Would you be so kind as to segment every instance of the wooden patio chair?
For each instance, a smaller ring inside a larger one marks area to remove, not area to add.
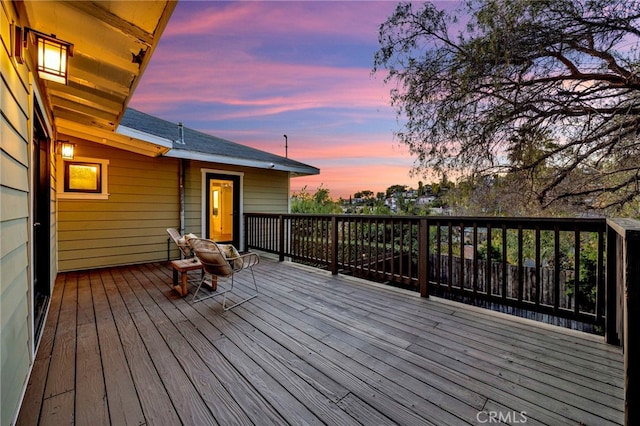
[[[260,260],[258,255],[254,253],[239,254],[233,246],[218,244],[211,240],[199,238],[189,239],[189,243],[196,256],[203,266],[204,274],[192,298],[193,303],[217,296],[223,295],[223,309],[226,311],[235,307],[258,296],[258,290],[253,268]],[[255,292],[243,299],[229,306],[226,305],[227,297],[227,293],[233,292],[234,286],[234,278],[236,274],[247,270],[250,272]],[[230,285],[228,289],[217,293],[197,298],[196,297],[203,283],[207,282],[207,275],[210,275],[212,281],[218,277],[226,278],[230,279]]]
[[[186,236],[184,238],[179,231],[174,228],[167,228],[166,230],[169,235],[174,242],[180,250],[183,258],[188,259],[194,257],[190,246],[187,241]]]
[[[187,241],[191,238],[197,237],[192,234],[188,234],[183,237],[175,228],[167,228],[167,232],[178,247],[181,253],[181,259],[177,260],[171,260],[170,264],[173,270],[173,288],[182,296],[188,295],[188,282],[196,285],[200,283],[200,277],[205,275],[201,265]],[[201,276],[195,277],[190,276],[189,271],[202,271]],[[215,290],[215,283],[212,283],[212,289]],[[179,273],[181,277],[179,283],[178,278]]]

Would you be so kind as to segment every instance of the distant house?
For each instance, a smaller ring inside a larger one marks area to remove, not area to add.
[[[435,201],[436,199],[437,198],[431,195],[421,195],[423,196],[418,196],[415,201],[416,206],[425,206],[429,205]]]
[[[0,308],[2,315],[0,334],[1,425],[11,425],[15,420],[34,360],[57,272],[161,260],[167,259],[167,227],[173,227],[242,246],[243,233],[241,216],[245,212],[288,212],[290,177],[320,173],[317,168],[205,134],[126,108],[176,5],[175,1],[113,2],[12,1],[0,0],[0,71],[0,277]],[[56,62],[43,65],[37,54],[39,43],[60,48],[56,58],[66,58],[65,49],[73,54],[60,65],[68,64],[67,73],[54,71]],[[74,147],[73,158],[61,158],[65,148]]]

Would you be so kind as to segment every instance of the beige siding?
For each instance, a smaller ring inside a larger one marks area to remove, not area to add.
[[[289,174],[285,172],[253,168],[232,166],[194,161],[185,161],[186,166],[185,177],[185,231],[200,235],[202,231],[202,169],[213,170],[222,173],[243,173],[243,213],[287,213],[289,204]]]
[[[284,172],[261,170],[253,170],[245,175],[244,184],[245,188],[244,199],[245,197],[244,213],[287,213],[289,204],[289,174]]]
[[[152,158],[84,141],[78,141],[76,156],[109,160],[108,173],[109,200],[78,200],[58,199],[58,239],[59,243],[58,262],[61,271],[76,270],[163,260],[167,258],[167,227],[177,227],[179,220],[178,175],[178,161],[170,158]]]
[[[209,164],[193,161],[184,160],[185,174],[185,233],[193,233],[197,235],[201,235],[202,220],[201,205],[201,200],[202,196],[201,191],[201,167],[214,168]]]
[[[0,8],[0,69],[2,77],[0,81],[0,263],[0,395],[1,399],[0,424],[7,425],[11,423],[19,407],[20,398],[28,377],[31,359],[29,316],[29,224],[29,88],[25,66],[16,67],[8,54],[10,39],[9,25],[13,18],[11,5],[3,2]]]

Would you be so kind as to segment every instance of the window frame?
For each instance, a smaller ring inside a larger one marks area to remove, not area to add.
[[[108,172],[109,160],[84,157],[76,157],[72,160],[63,159],[58,155],[57,168],[57,199],[82,199],[105,200],[109,199],[108,184]],[[89,191],[69,189],[69,181],[68,166],[74,164],[90,164],[99,166],[100,175],[98,177],[100,191]]]

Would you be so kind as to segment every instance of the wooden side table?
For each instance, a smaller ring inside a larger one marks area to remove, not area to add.
[[[182,259],[180,260],[175,260],[171,261],[171,266],[173,270],[173,288],[183,297],[188,294],[187,281],[188,283],[188,272],[190,271],[202,269],[202,265],[198,259]],[[217,290],[217,281],[214,276],[212,279],[212,290]],[[178,285],[178,273],[181,273],[181,281]]]

